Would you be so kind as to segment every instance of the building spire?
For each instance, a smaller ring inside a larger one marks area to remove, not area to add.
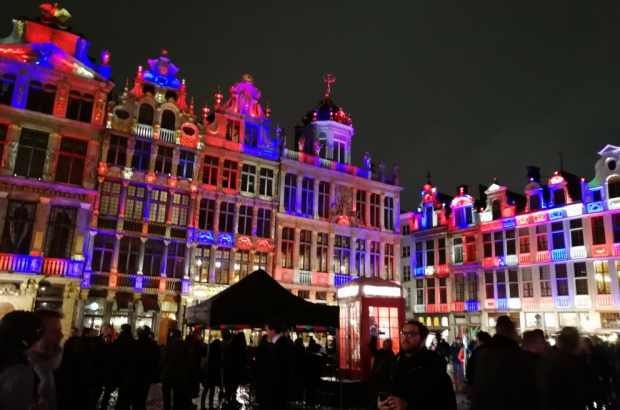
[[[429,169],[427,172],[427,184],[432,185],[431,181],[431,177],[432,177]]]

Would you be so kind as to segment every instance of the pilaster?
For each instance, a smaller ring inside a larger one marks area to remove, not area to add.
[[[306,211],[301,209],[302,197],[303,176],[300,172],[297,176],[297,180],[296,199],[296,209],[295,207],[296,212],[299,212],[303,214]]]
[[[40,202],[37,207],[36,212],[36,216],[34,228],[34,235],[33,242],[31,246],[32,251],[42,253],[43,251],[45,232],[46,234],[46,227],[50,212],[51,208],[51,198],[39,197]]]
[[[328,272],[339,273],[340,272],[334,272],[332,261],[333,263],[334,246],[335,234],[330,232],[328,236],[329,237],[328,244],[328,253],[327,264]]]
[[[6,139],[6,144],[5,149],[3,153],[2,160],[2,166],[1,175],[13,175],[14,168],[20,139],[21,135],[21,126],[17,124],[10,124],[8,128]]]
[[[384,194],[380,194],[380,227],[382,231],[385,229],[384,211],[385,209],[385,196]],[[382,248],[380,249],[383,249],[383,245]]]
[[[276,262],[275,266],[278,267],[282,267],[281,255],[282,255],[281,249],[282,243],[282,235],[283,227],[282,223],[277,225],[276,246]]]
[[[52,133],[49,135],[43,174],[43,181],[48,182],[53,182],[55,178],[55,172],[56,168],[57,156],[60,146],[61,138],[60,134],[56,133]]]
[[[294,239],[294,243],[293,256],[294,258],[293,263],[293,267],[297,269],[300,269],[300,259],[301,259],[299,255],[300,241],[300,236],[301,228],[297,227],[295,228]]]

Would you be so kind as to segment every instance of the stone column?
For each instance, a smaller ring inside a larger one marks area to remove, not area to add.
[[[384,194],[380,194],[380,229],[383,231],[385,229],[384,212],[385,207],[384,206],[385,196]]]
[[[365,219],[367,228],[372,226],[370,220],[370,209],[371,205],[370,198],[372,194],[370,191],[366,191],[366,200]]]
[[[164,251],[162,255],[162,271],[160,276],[162,277],[166,277],[167,258],[168,254],[168,249],[170,242],[169,240],[164,240]]]
[[[115,290],[107,290],[106,301],[104,311],[103,321],[103,325],[109,325],[113,308],[114,300],[115,300],[116,292]]]
[[[355,276],[359,276],[356,261],[356,242],[357,238],[353,236],[352,238],[351,236],[350,249],[351,249],[350,254],[350,274]]]
[[[119,209],[119,216],[120,218],[124,218],[125,206],[127,191],[128,185],[129,185],[129,181],[127,180],[123,180],[121,186],[120,204]]]
[[[94,189],[98,178],[97,176],[98,174],[100,147],[98,141],[89,141],[87,148],[86,171],[85,176],[83,180],[83,187],[87,189]]]
[[[299,252],[300,236],[301,228],[297,227],[296,226],[294,236],[293,263],[293,267],[297,269],[300,269],[300,259]]]
[[[222,202],[221,198],[217,198],[216,201],[215,211],[214,216],[214,229],[215,231],[219,231],[219,224],[220,214],[221,202]]]
[[[281,258],[281,253],[282,235],[283,225],[279,224],[277,225],[276,246],[276,261],[275,266],[278,267],[282,267]]]
[[[94,239],[97,233],[97,231],[93,230],[89,231],[89,232],[87,248],[85,252],[86,257],[85,270],[87,271],[91,271],[92,256],[93,252],[94,244]]]
[[[195,245],[195,244],[191,243],[187,243],[186,245],[184,259],[184,278],[186,279],[190,277],[190,267],[193,267],[193,249]]]
[[[112,266],[111,268],[112,272],[118,272],[118,263],[120,247],[120,240],[122,239],[123,235],[124,234],[117,233],[116,236],[115,244],[113,253]]]
[[[78,328],[80,334],[81,334],[83,327],[85,308],[85,304],[89,294],[89,289],[81,289],[78,301],[77,308],[76,316],[74,326]]]
[[[329,236],[328,243],[328,255],[327,262],[328,272],[339,273],[341,272],[334,272],[333,269],[333,263],[332,265],[334,250],[334,246],[335,234],[333,233],[329,233],[328,238]]]
[[[43,253],[44,249],[44,245],[43,241],[45,236],[47,223],[51,209],[51,198],[39,197],[40,203],[37,207],[36,211],[36,215],[34,229],[33,242],[31,248],[33,252],[38,252]]]
[[[313,271],[317,271],[318,269],[317,246],[317,237],[318,231],[314,230],[312,231],[311,246],[311,270]]]
[[[143,266],[145,250],[145,243],[148,239],[145,237],[140,237],[141,242],[140,246],[138,264],[138,274],[143,274]]]
[[[401,231],[400,224],[400,199],[398,196],[394,197],[394,216],[393,214],[394,222],[394,226],[395,230],[394,230],[396,234],[400,234],[400,229]]]
[[[304,212],[306,211],[301,209],[302,199],[303,176],[300,172],[297,176],[297,183],[296,200],[296,204],[295,211],[299,213],[306,213]]]
[[[175,189],[170,189],[169,191],[166,206],[166,222],[169,226],[171,223],[172,212],[173,198],[175,193]]]
[[[49,135],[43,174],[43,181],[48,182],[53,182],[55,178],[55,172],[56,168],[57,156],[60,146],[61,139],[60,134],[56,133],[52,133]]]
[[[2,166],[1,175],[13,175],[16,158],[21,134],[21,126],[16,124],[10,124],[8,128],[6,139],[6,144],[5,149],[3,153],[2,160]]]
[[[155,165],[158,152],[158,146],[154,141],[151,146],[151,151],[150,162],[149,171],[154,173],[155,169]]]

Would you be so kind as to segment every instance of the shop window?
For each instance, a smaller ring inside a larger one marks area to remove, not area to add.
[[[85,167],[87,154],[88,142],[74,138],[62,137],[56,170],[56,182],[65,183],[75,185],[82,185],[83,181]]]
[[[28,129],[22,129],[17,155],[15,160],[14,175],[22,177],[36,179],[42,179],[43,172],[46,159],[46,154],[49,136],[48,133],[41,132]]]
[[[176,130],[176,117],[175,113],[171,110],[167,109],[162,112],[161,119],[161,128],[173,131]]]
[[[73,239],[77,216],[77,209],[59,206],[53,206],[51,209],[48,222],[44,256],[51,258],[70,259],[72,253]]]
[[[115,234],[99,233],[94,237],[94,243],[91,264],[91,270],[98,272],[110,272],[112,267],[112,263],[116,237]]]
[[[151,143],[139,140],[135,140],[134,148],[134,152],[132,158],[132,162],[131,167],[137,170],[149,171],[150,167]]]
[[[154,114],[154,110],[152,106],[148,104],[141,104],[139,109],[138,122],[138,123],[143,124],[150,126],[154,125],[153,124]]]
[[[15,86],[16,78],[13,74],[5,74],[0,81],[0,104],[5,105],[11,105],[12,103],[13,95]]]
[[[211,156],[205,156],[203,163],[203,175],[202,180],[203,184],[205,184],[213,186],[217,186],[217,179],[219,172],[219,158]]]
[[[220,205],[219,226],[218,229],[221,232],[225,232],[232,233],[234,232],[235,202],[222,202]]]
[[[259,208],[257,214],[257,225],[256,236],[263,238],[271,238],[271,210],[263,208]]]
[[[128,138],[112,134],[110,138],[109,146],[107,156],[107,163],[109,164],[118,165],[123,167],[126,166],[126,158],[127,144]]]
[[[163,241],[148,239],[145,243],[144,257],[143,264],[143,274],[149,276],[160,276],[162,271],[162,255],[164,255],[164,249],[165,249]]]
[[[167,260],[166,265],[166,276],[170,278],[175,278],[180,279],[185,276],[185,268],[184,264],[185,260],[186,245],[183,243],[179,243],[171,242],[168,246]]]
[[[177,177],[181,178],[192,179],[194,178],[194,153],[186,150],[180,150],[179,158],[179,162],[177,168]]]
[[[32,238],[33,229],[35,220],[37,206],[37,202],[29,202],[21,200],[9,200],[4,226],[1,244],[1,252],[13,254],[29,254]]]
[[[67,105],[66,118],[86,123],[90,123],[91,121],[94,102],[94,97],[90,94],[81,94],[77,91],[74,90],[69,93],[69,97]]]
[[[119,244],[118,272],[128,274],[136,274],[138,270],[138,266],[140,254],[140,249],[142,245],[142,242],[139,237],[124,236],[120,239]]]
[[[40,82],[36,81],[31,81],[29,87],[26,105],[26,109],[28,110],[42,113],[52,115],[56,96],[56,87],[49,84],[44,85]]]

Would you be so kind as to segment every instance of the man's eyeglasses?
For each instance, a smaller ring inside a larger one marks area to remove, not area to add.
[[[406,332],[404,331],[402,331],[400,332],[401,336],[405,337],[410,338],[420,335],[420,333],[414,331],[410,331]]]

